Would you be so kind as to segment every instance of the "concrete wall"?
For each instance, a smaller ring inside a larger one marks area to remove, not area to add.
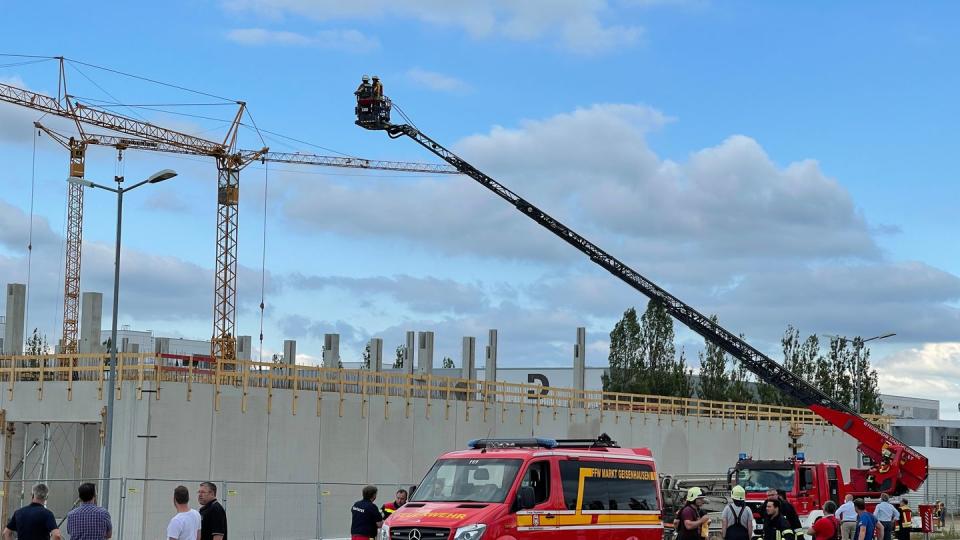
[[[317,392],[300,391],[293,414],[294,396],[291,390],[248,389],[246,412],[242,412],[243,389],[223,386],[219,413],[214,410],[214,387],[194,383],[191,400],[187,402],[187,383],[163,383],[158,400],[146,393],[137,401],[134,383],[126,383],[116,406],[113,477],[127,477],[125,486],[114,484],[110,513],[124,516],[123,538],[150,538],[163,529],[170,517],[172,489],[181,482],[190,487],[192,497],[200,480],[219,480],[230,523],[231,538],[309,538],[313,538],[319,516],[324,537],[347,537],[349,525],[349,504],[358,499],[361,487],[369,482],[381,488],[380,502],[388,500],[395,488],[417,483],[439,453],[464,447],[466,440],[479,437],[523,437],[588,438],[606,431],[623,446],[650,446],[663,473],[725,473],[741,452],[775,459],[787,455],[787,425],[605,412],[601,418],[599,410],[537,409],[530,405],[415,399],[409,403],[399,397],[345,395],[342,403],[337,393],[322,393],[318,413]],[[43,401],[37,401],[36,383],[16,383],[13,401],[0,391],[0,404],[6,411],[8,421],[51,419],[67,422],[99,422],[102,404],[92,383],[74,383],[74,401],[66,403],[62,383],[45,382]],[[854,440],[832,428],[808,428],[803,440],[809,460],[836,459],[849,468],[856,460]]]

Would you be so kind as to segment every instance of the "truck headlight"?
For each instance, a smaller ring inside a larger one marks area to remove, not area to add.
[[[377,536],[377,540],[390,540],[390,527],[385,524],[379,529]]]
[[[485,524],[474,524],[458,528],[455,533],[453,540],[480,540],[485,532],[486,526]]]

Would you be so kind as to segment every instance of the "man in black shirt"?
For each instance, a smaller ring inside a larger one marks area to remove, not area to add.
[[[383,519],[380,511],[374,503],[378,490],[376,486],[368,485],[362,489],[362,499],[353,504],[351,510],[352,519],[351,528],[351,540],[369,540],[377,536],[377,530],[381,527]]]
[[[198,509],[201,516],[201,533],[200,540],[227,540],[227,519],[225,510],[217,499],[217,486],[212,482],[207,481],[201,483],[197,493],[198,500],[202,506]]]
[[[787,520],[781,512],[781,501],[777,498],[770,498],[765,503],[765,520],[763,532],[763,536],[764,540],[792,540],[796,537],[794,531],[790,526]]]
[[[48,495],[48,487],[41,483],[32,487],[32,499],[29,505],[19,509],[14,513],[3,531],[3,540],[12,540],[15,532],[19,540],[36,540],[45,539],[61,540],[61,535],[53,514],[45,505]]]

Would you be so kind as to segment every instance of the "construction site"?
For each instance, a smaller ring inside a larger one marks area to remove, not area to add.
[[[125,114],[72,95],[67,58],[50,57],[59,72],[56,96],[0,81],[0,106],[26,109],[37,117],[31,128],[60,145],[67,198],[59,333],[49,354],[29,350],[26,317],[27,285],[9,275],[0,359],[0,418],[4,475],[0,511],[5,524],[15,510],[29,503],[31,484],[41,480],[52,488],[47,506],[60,522],[77,503],[77,487],[92,481],[113,519],[115,539],[156,538],[171,517],[170,492],[181,483],[192,491],[203,481],[217,482],[233,539],[314,539],[350,537],[350,506],[365,485],[377,485],[384,503],[396,489],[417,485],[440,454],[465,448],[467,440],[541,438],[591,440],[607,433],[621,448],[649,448],[657,464],[660,499],[665,509],[681,506],[688,487],[699,486],[708,493],[712,513],[721,510],[731,487],[756,472],[787,471],[789,491],[802,517],[812,523],[826,500],[842,502],[845,493],[873,500],[885,494],[927,503],[928,458],[893,434],[891,416],[863,414],[825,394],[753,346],[575,231],[577,224],[565,224],[418,129],[376,85],[356,90],[355,125],[343,127],[416,144],[432,162],[395,161],[271,150],[263,138],[257,148],[240,147],[240,131],[256,126],[245,103],[238,100],[231,125],[218,137],[201,136]],[[586,329],[568,327],[572,382],[566,386],[546,386],[546,378],[509,383],[497,366],[518,365],[499,345],[497,328],[479,336],[463,336],[457,369],[436,365],[433,330],[406,330],[401,367],[394,367],[393,352],[380,336],[366,336],[368,358],[361,364],[341,361],[339,333],[327,333],[316,364],[298,363],[297,341],[285,338],[280,362],[262,358],[264,331],[237,330],[240,173],[251,164],[388,171],[429,175],[464,175],[526,220],[557,237],[548,239],[602,269],[607,279],[621,281],[643,298],[662,303],[674,319],[740,362],[759,380],[803,405],[794,407],[608,392],[597,386],[602,370],[588,376]],[[87,177],[89,149],[109,149],[119,157],[131,153],[172,154],[205,160],[217,182],[216,231],[195,233],[216,246],[210,339],[183,339],[118,327],[121,223],[124,193],[142,184],[163,182],[178,174],[166,168],[137,184],[100,185]],[[81,288],[85,193],[110,190],[117,196],[117,243],[112,316],[104,313],[103,293]]]

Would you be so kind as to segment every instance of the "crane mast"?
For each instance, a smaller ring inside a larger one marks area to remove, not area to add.
[[[881,491],[898,494],[917,489],[927,477],[927,458],[891,434],[884,432],[847,406],[824,393],[698,311],[680,300],[618,259],[452,152],[410,124],[394,124],[390,122],[390,100],[385,98],[377,99],[358,95],[356,124],[366,129],[386,131],[390,138],[408,137],[476,181],[513,206],[523,214],[578,250],[595,263],[652,300],[661,304],[676,319],[738,360],[761,380],[776,387],[785,394],[803,403],[833,425],[858,440],[858,449],[874,461],[884,465],[870,471]],[[868,475],[865,471],[855,471],[850,477],[863,484]]]
[[[237,248],[239,185],[240,171],[253,161],[270,161],[299,164],[449,174],[458,172],[454,169],[441,164],[434,165],[293,153],[270,153],[267,147],[256,150],[237,150],[237,139],[246,104],[240,101],[233,121],[222,140],[216,141],[165,128],[148,122],[130,118],[81,103],[68,93],[63,58],[58,56],[60,85],[64,96],[56,98],[0,82],[0,102],[6,102],[75,122],[79,134],[75,137],[62,136],[38,125],[70,152],[70,176],[83,178],[86,151],[91,144],[110,144],[120,149],[126,147],[214,157],[218,170],[217,209],[217,230],[211,354],[223,362],[225,368],[230,369],[236,362],[235,329],[237,290]],[[68,187],[63,322],[61,349],[64,353],[77,353],[78,340],[83,206],[83,186],[71,183]],[[83,126],[95,126],[120,134],[125,137],[87,135]]]
[[[235,350],[236,263],[237,204],[239,200],[238,176],[240,167],[255,161],[315,166],[439,174],[460,174],[456,169],[446,164],[432,164],[378,160],[341,156],[328,156],[303,153],[284,153],[259,150],[237,150],[233,139],[233,148],[225,155],[217,156],[218,176],[217,261],[215,278],[214,319],[215,326],[211,342],[213,357],[223,359],[226,368],[235,358],[227,353]],[[98,146],[115,148],[120,151],[131,149],[189,155],[209,155],[205,149],[168,142],[100,134],[82,133],[79,138],[60,133],[36,121],[33,125],[66,148]],[[78,175],[71,160],[71,176],[82,176],[82,160]],[[76,269],[77,280],[72,280],[79,298],[79,268]],[[82,200],[75,212],[82,215]],[[73,320],[75,332],[77,316]]]

